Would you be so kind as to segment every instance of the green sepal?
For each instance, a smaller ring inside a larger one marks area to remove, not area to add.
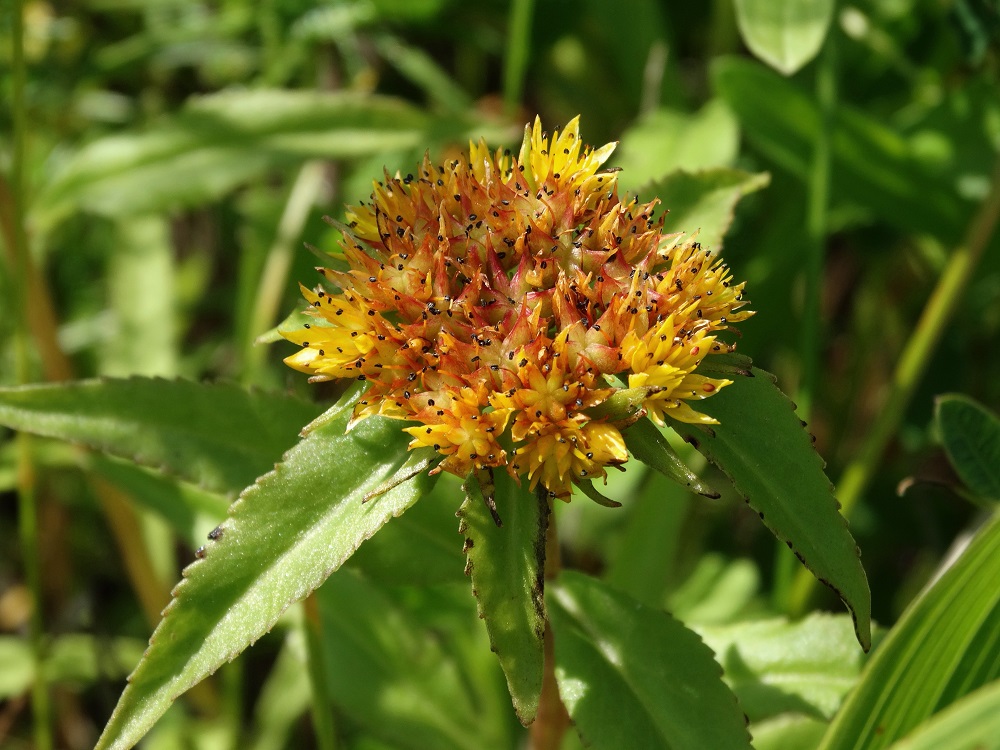
[[[660,431],[647,419],[641,419],[622,433],[627,447],[631,455],[663,475],[694,493],[711,498],[717,498],[721,495],[698,478],[694,473],[680,458]]]
[[[622,504],[605,496],[595,488],[592,481],[584,479],[577,479],[574,484],[589,498],[599,505],[610,508],[617,508],[622,506]]]
[[[643,403],[653,393],[660,391],[662,387],[638,387],[636,388],[617,388],[613,394],[598,405],[584,412],[592,419],[604,419],[620,428],[627,427],[644,417],[646,413]]]

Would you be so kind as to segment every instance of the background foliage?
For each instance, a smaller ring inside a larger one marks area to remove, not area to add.
[[[440,159],[482,134],[494,145],[516,144],[523,123],[538,113],[549,128],[580,114],[587,143],[620,140],[621,185],[647,199],[659,195],[681,226],[734,211],[723,252],[759,313],[742,327],[740,347],[795,397],[847,512],[871,585],[875,619],[893,632],[870,662],[869,690],[885,690],[898,667],[935,646],[934,619],[979,609],[976,623],[939,621],[945,633],[966,629],[938,690],[926,682],[867,747],[887,746],[933,712],[938,715],[904,747],[932,747],[964,726],[983,726],[998,701],[995,683],[966,702],[952,700],[995,678],[995,666],[964,663],[961,648],[995,655],[1000,622],[995,582],[960,602],[938,588],[900,621],[902,613],[997,500],[997,418],[975,404],[1000,405],[1000,240],[994,239],[1000,142],[1000,5],[989,0],[669,3],[539,2],[218,0],[86,0],[73,4],[23,3],[25,86],[16,82],[16,3],[3,6],[0,171],[0,385],[133,374],[252,385],[250,394],[223,384],[214,400],[243,416],[190,434],[191,420],[170,414],[184,450],[209,454],[216,435],[255,434],[263,447],[186,476],[183,457],[167,455],[153,471],[53,441],[0,434],[0,740],[15,749],[45,742],[30,694],[40,669],[50,686],[52,735],[58,747],[92,747],[176,580],[234,495],[294,444],[296,431],[334,397],[280,364],[290,345],[253,346],[297,304],[296,280],[312,283],[315,259],[301,243],[332,250],[338,234],[321,219],[366,196],[382,169],[409,171],[426,149]],[[515,746],[523,736],[462,573],[457,487],[446,478],[379,544],[367,545],[315,598],[321,632],[303,625],[311,613],[292,608],[269,635],[173,707],[146,740],[148,747],[320,746],[331,736],[350,748]],[[712,646],[750,721],[756,747],[853,747],[873,721],[860,697],[840,709],[864,662],[834,595],[816,588],[733,492],[714,500],[687,494],[654,474],[632,469],[607,492],[626,502],[617,511],[579,501],[558,510],[564,565],[598,576],[618,591],[595,593],[570,576],[550,604],[562,619],[598,629],[574,608],[580,601],[630,595],[644,604],[636,628],[664,607]],[[973,553],[945,575],[961,581],[996,581],[996,522]],[[301,662],[310,637],[325,643],[327,694],[316,701]],[[39,533],[31,533],[16,498],[32,466]],[[125,441],[105,422],[112,455],[156,454],[158,446]],[[40,591],[41,642],[29,639],[31,589]],[[139,382],[129,402],[138,414],[156,412]],[[26,144],[13,137],[17,117],[29,124]],[[417,563],[399,550],[420,538]]]

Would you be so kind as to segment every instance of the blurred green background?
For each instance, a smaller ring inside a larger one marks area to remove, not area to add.
[[[317,257],[302,245],[336,249],[339,233],[321,220],[366,197],[382,170],[409,172],[426,151],[439,160],[483,136],[494,146],[517,145],[524,124],[538,114],[549,130],[580,113],[586,143],[621,142],[613,158],[623,190],[683,203],[685,179],[735,180],[733,169],[770,175],[769,184],[740,200],[722,251],[758,314],[742,326],[739,350],[778,375],[780,386],[798,402],[834,481],[854,471],[850,522],[871,581],[876,619],[891,625],[978,510],[944,458],[932,420],[936,394],[963,392],[996,409],[1000,400],[1000,241],[976,229],[994,218],[1000,131],[1000,3],[990,0],[777,3],[808,9],[784,37],[764,4],[750,0],[689,3],[660,1],[261,0],[78,0],[74,2],[5,2],[0,19],[0,385],[99,376],[148,375],[234,381],[250,386],[325,398],[280,362],[292,345],[253,345],[298,304],[297,281],[314,284]],[[160,476],[132,476],[62,444],[36,441],[44,624],[64,652],[53,668],[59,746],[87,748],[106,719],[178,572],[222,512],[215,500]],[[809,602],[837,609],[833,595],[801,591],[795,563],[736,498],[695,501],[629,473],[618,490],[670,494],[669,518],[639,502],[615,516],[574,509],[564,523],[567,563],[614,579],[635,573],[628,555],[642,557],[643,528],[664,528],[656,594],[684,618],[717,623],[754,613],[803,611]],[[31,732],[16,640],[28,620],[17,519],[15,442],[0,432],[0,745],[29,748]],[[221,673],[207,725],[171,713],[180,746],[225,746],[257,721],[261,683],[282,668],[279,634]],[[199,510],[196,535],[179,536],[162,509],[178,502]],[[303,703],[272,746],[311,738]],[[22,6],[25,85],[16,85],[16,19]],[[18,226],[23,222],[29,263],[17,260]],[[27,369],[17,367],[18,340],[31,346]],[[362,727],[350,746],[372,748]],[[18,117],[26,125],[23,144],[14,137]]]

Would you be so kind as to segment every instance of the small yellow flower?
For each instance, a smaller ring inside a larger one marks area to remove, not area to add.
[[[661,427],[666,416],[686,422],[713,422],[690,406],[730,383],[695,373],[706,356],[729,349],[716,334],[751,315],[725,265],[692,239],[663,234],[656,204],[619,199],[614,170],[600,170],[615,144],[592,150],[580,141],[577,118],[549,138],[536,118],[516,155],[470,143],[469,158],[434,166],[427,157],[414,174],[386,176],[374,183],[371,201],[349,209],[342,248],[347,270],[320,269],[327,285],[321,290],[302,289],[315,323],[285,336],[303,348],[285,361],[317,381],[341,378],[365,379],[371,385],[354,410],[355,421],[376,414],[409,421],[410,448],[431,447],[443,456],[438,469],[464,476],[479,470],[501,468],[556,496],[568,498],[574,482],[599,477],[629,458],[620,429],[593,411],[626,382],[632,388],[651,386],[643,407]]]

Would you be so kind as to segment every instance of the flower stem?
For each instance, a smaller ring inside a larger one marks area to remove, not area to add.
[[[899,425],[947,324],[972,276],[974,269],[992,238],[1000,213],[1000,159],[994,169],[990,192],[971,222],[964,243],[954,250],[904,349],[887,389],[888,395],[856,458],[846,467],[837,484],[837,497],[847,518],[867,489],[890,439]],[[791,607],[792,614],[801,614],[806,610],[817,582],[808,571],[800,570],[792,592]]]
[[[563,737],[570,723],[570,719],[565,706],[561,700],[555,676],[555,660],[553,634],[550,625],[546,620],[544,639],[544,657],[543,680],[538,712],[535,721],[531,727],[531,747],[535,750],[559,750]],[[547,492],[541,490],[538,495],[539,503],[549,503],[548,520],[546,531],[544,578],[547,583],[554,581],[561,569],[561,557],[556,526],[555,513]]]

